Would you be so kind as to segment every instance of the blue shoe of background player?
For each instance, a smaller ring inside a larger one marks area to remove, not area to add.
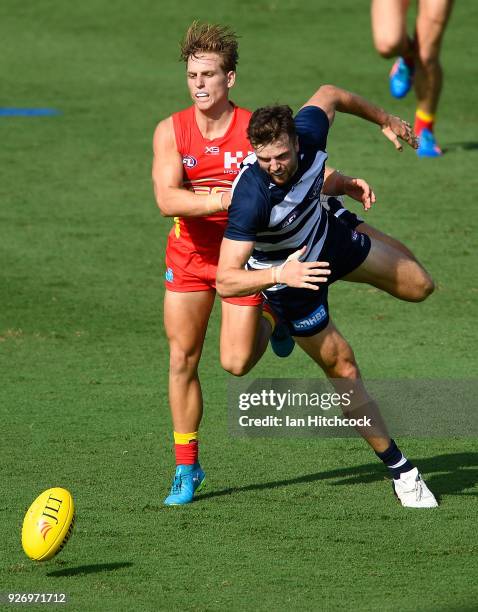
[[[443,155],[443,153],[439,146],[437,145],[434,134],[428,128],[424,128],[421,132],[418,138],[419,144],[417,151],[417,155],[420,157],[439,157]]]
[[[193,465],[179,465],[178,464],[169,496],[164,500],[164,504],[169,506],[186,504],[191,502],[195,493],[203,488],[205,480],[205,474],[200,465],[197,463]]]
[[[291,335],[287,326],[283,321],[278,321],[270,338],[271,347],[274,353],[279,357],[284,358],[289,356],[292,352],[295,346],[295,342]]]
[[[401,98],[405,97],[412,87],[414,71],[406,64],[403,58],[399,57],[395,62],[390,72],[389,79],[390,92],[393,97],[397,98]]]

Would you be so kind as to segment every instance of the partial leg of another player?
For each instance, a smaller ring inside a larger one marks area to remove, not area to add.
[[[435,118],[442,87],[443,74],[439,56],[444,32],[452,10],[453,0],[420,0],[418,4],[418,12],[416,22],[416,50],[415,61],[416,71],[414,83],[417,100],[417,108],[414,129],[419,139],[418,155],[425,157],[437,157],[443,153],[436,143],[433,131]]]
[[[271,336],[275,322],[273,317],[263,312],[261,304],[257,306],[241,305],[222,300],[222,315],[220,345],[220,352],[221,364],[224,369],[235,376],[242,376],[248,373],[264,354]]]
[[[374,45],[379,54],[385,58],[391,58],[400,55],[405,55],[412,51],[411,41],[407,34],[406,27],[406,15],[409,4],[409,0],[372,0],[371,7],[371,12],[372,32]]]
[[[410,90],[412,85],[414,72],[414,43],[407,33],[406,22],[406,16],[410,0],[372,0],[371,11],[372,34],[375,48],[381,56],[385,58],[398,57],[391,70],[389,83],[391,94],[397,98],[403,98]]]
[[[169,380],[169,396],[174,432],[176,463],[176,471],[170,494],[165,500],[165,505],[181,505],[192,501],[193,495],[204,483],[204,473],[199,464],[198,457],[198,431],[202,416],[203,406],[201,389],[198,373],[198,366],[201,355],[209,317],[213,306],[215,295],[215,291],[175,292],[166,290],[164,302],[164,323],[170,349]]]
[[[434,283],[430,275],[417,260],[384,241],[371,237],[371,248],[366,260],[357,268],[340,280],[362,283],[367,283],[384,291],[399,299],[412,302],[419,302],[424,300],[434,291]]]
[[[357,429],[375,452],[377,456],[388,468],[393,480],[393,488],[402,505],[406,507],[423,508],[429,508],[438,506],[435,498],[424,482],[416,467],[403,455],[393,439],[389,437],[377,406],[368,394],[361,380],[360,373],[352,348],[330,320],[327,327],[319,333],[309,337],[295,337],[296,342],[323,370],[326,375],[336,387],[339,392],[343,391],[343,381],[348,380],[352,382],[354,391],[354,398],[351,410],[363,410],[366,405],[366,413],[373,416],[373,422],[377,424],[377,429],[371,433],[366,430]]]

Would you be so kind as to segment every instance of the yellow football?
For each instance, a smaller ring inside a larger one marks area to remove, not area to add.
[[[24,518],[22,532],[22,546],[27,556],[34,560],[41,561],[48,560],[61,551],[71,535],[75,518],[73,498],[68,490],[58,487],[54,487],[45,491],[38,496],[29,508]]]

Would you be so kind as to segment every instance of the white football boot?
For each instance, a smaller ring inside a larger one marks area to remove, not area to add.
[[[393,487],[396,495],[404,507],[419,508],[433,508],[439,506],[433,494],[429,489],[422,478],[416,467],[411,470],[401,474],[399,479],[393,479]]]

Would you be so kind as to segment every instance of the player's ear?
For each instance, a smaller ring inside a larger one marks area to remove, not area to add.
[[[297,154],[299,151],[299,141],[297,135],[295,135],[294,138],[294,147]]]
[[[228,72],[227,73],[227,84],[228,88],[232,88],[233,87],[235,83],[236,75],[235,71],[230,71]]]

